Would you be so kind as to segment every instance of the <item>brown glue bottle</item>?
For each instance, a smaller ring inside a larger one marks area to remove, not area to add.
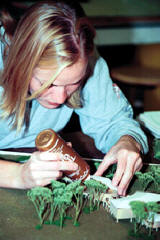
[[[62,161],[74,161],[78,166],[78,170],[74,171],[64,171],[64,174],[69,178],[73,180],[79,180],[83,181],[90,177],[90,168],[86,161],[81,158],[78,153],[75,152],[72,147],[67,146],[66,142],[56,133],[51,129],[47,129],[45,130],[44,130],[38,134],[35,140],[36,148],[40,151],[59,152],[63,154],[63,158]]]

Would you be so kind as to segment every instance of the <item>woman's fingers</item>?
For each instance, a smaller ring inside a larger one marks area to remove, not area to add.
[[[95,175],[100,176],[102,176],[104,172],[108,169],[110,165],[114,164],[116,162],[116,158],[117,152],[115,152],[115,148],[111,148],[111,149],[105,156],[103,160],[99,166],[95,174]]]
[[[46,179],[51,179],[55,178],[53,179],[57,178],[55,179],[62,177],[63,173],[60,171],[34,171],[32,177],[37,180]]]
[[[113,178],[112,183],[115,186],[117,186],[121,180],[125,171],[126,167],[127,158],[128,154],[127,156],[128,152],[125,150],[120,150],[118,154],[117,155],[117,168]]]
[[[48,161],[61,160],[63,156],[61,153],[45,152],[34,152],[31,156],[30,160],[31,159],[34,161]]]
[[[123,142],[119,142],[118,144],[111,148],[111,149],[105,156],[102,162],[99,166],[95,174],[99,176],[103,175],[104,171],[106,171],[109,166],[115,163],[117,163],[117,168],[113,178],[112,183],[113,185],[118,187],[118,194],[121,195],[125,195],[129,184],[135,172],[140,170],[142,166],[142,160],[140,154],[140,152],[129,142],[124,142],[124,139]]]
[[[126,160],[123,161],[127,164],[124,164],[120,163],[120,172],[117,165],[117,170],[115,175],[112,181],[113,185],[117,185],[115,183],[117,179],[118,191],[118,193],[123,196],[126,195],[126,191],[131,180],[135,172],[140,170],[142,166],[142,160],[138,153],[129,153],[131,154],[127,156]],[[119,182],[119,186],[118,184]]]
[[[53,171],[56,170],[65,171],[67,170],[74,171],[78,169],[78,165],[75,162],[63,160],[63,155],[59,153],[51,153],[45,152],[39,153],[41,152],[37,152],[33,154],[32,159],[32,169],[35,170],[39,170],[43,169],[44,171],[47,170]]]
[[[78,169],[78,165],[75,163],[71,161],[61,160],[63,159],[63,155],[59,153],[41,152],[35,152],[27,162],[22,165],[22,169],[21,174],[25,187],[26,188],[31,188],[37,186],[45,186],[46,181],[48,185],[52,179],[56,180],[62,177],[64,171],[75,171]]]
[[[78,169],[78,165],[76,163],[68,161],[63,161],[59,160],[61,161],[45,161],[33,162],[30,167],[32,169],[30,170],[36,171],[40,170],[47,171],[76,171]]]

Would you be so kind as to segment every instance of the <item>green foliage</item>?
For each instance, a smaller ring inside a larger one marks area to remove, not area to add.
[[[149,236],[151,236],[153,223],[154,223],[154,218],[155,214],[159,212],[160,211],[160,207],[158,203],[154,202],[150,202],[146,203],[141,201],[134,201],[130,202],[130,205],[134,215],[135,215],[134,232],[135,233],[137,233],[140,228],[144,222],[145,221],[149,228]]]
[[[154,177],[153,177],[151,172],[141,173],[143,172],[136,172],[135,175],[138,179],[142,188],[143,191],[145,191],[150,183],[153,182],[154,182]]]
[[[52,189],[65,188],[65,183],[54,180],[53,181],[52,179],[51,184]]]
[[[102,193],[107,191],[107,186],[95,180],[86,180],[83,185],[80,180],[72,182],[67,184],[63,182],[53,180],[51,183],[51,189],[44,187],[37,187],[30,190],[27,193],[28,198],[32,201],[36,209],[37,213],[39,217],[41,226],[43,223],[48,224],[54,224],[58,225],[62,228],[64,226],[64,222],[66,218],[66,214],[68,209],[72,206],[74,206],[75,210],[74,226],[79,226],[78,219],[81,211],[84,204],[84,192],[87,186],[89,204],[90,202],[90,213],[93,209],[98,208],[102,199]]]
[[[155,166],[151,166],[151,173],[154,179],[154,185],[155,191],[159,193],[160,189],[160,167]]]
[[[47,211],[47,210],[51,205],[53,201],[52,195],[52,191],[50,189],[43,187],[35,187],[28,191],[27,194],[28,198],[32,201],[35,207],[40,220],[40,224],[43,224],[43,222],[45,218]]]
[[[117,166],[117,164],[114,164],[110,166],[107,170],[105,175],[103,175],[107,178],[112,179],[116,170]],[[96,169],[97,170],[99,166],[101,163],[102,162],[94,162],[94,165]]]
[[[152,227],[154,223],[154,218],[155,214],[159,212],[160,210],[160,205],[158,203],[154,202],[149,202],[147,203],[146,204],[146,209],[148,213],[148,217],[147,222],[149,226],[149,236],[151,236],[152,231]]]
[[[77,187],[80,186],[81,182],[81,180],[77,180],[77,181],[72,182],[66,186],[66,190],[69,191],[73,192],[74,193],[75,192]]]
[[[112,179],[117,168],[117,164],[112,164],[114,165],[110,166],[108,170],[106,175],[104,176],[107,178]]]
[[[59,215],[60,219],[60,226],[62,229],[64,221],[66,214],[66,212],[67,208],[71,206],[72,204],[72,195],[73,197],[72,193],[70,193],[66,191],[65,190],[64,188],[62,192],[61,190],[61,194],[56,194],[54,198],[54,202],[55,204],[58,208]]]
[[[87,180],[83,183],[86,185],[88,193],[89,203],[90,212],[95,211],[93,210],[99,208],[100,203],[103,197],[103,193],[108,189],[108,187],[102,183],[93,179],[89,179],[91,180]]]
[[[89,179],[91,180],[86,180],[82,185],[82,181],[75,181],[67,184],[63,182],[55,181],[51,181],[51,189],[46,187],[36,187],[28,191],[27,194],[28,198],[32,201],[36,209],[38,216],[40,220],[40,224],[36,226],[37,229],[41,229],[43,223],[48,224],[54,224],[60,226],[61,228],[65,225],[64,222],[67,218],[67,211],[72,205],[75,209],[74,226],[79,226],[78,219],[83,206],[84,206],[84,192],[87,193],[87,202],[89,199],[89,212],[99,208],[101,202],[103,197],[103,193],[105,193],[108,187],[100,182],[93,179]],[[149,228],[149,236],[151,237],[155,214],[159,212],[160,208],[158,204],[154,202],[145,203],[140,201],[133,201],[129,203],[135,216],[134,228],[134,232],[135,236],[140,236],[140,229],[145,221]],[[143,186],[145,190],[150,182],[154,183],[156,186],[160,185],[160,168],[152,166],[148,174],[144,174],[140,172],[136,172],[136,175]]]
[[[143,220],[147,219],[148,213],[146,211],[146,204],[144,202],[138,201],[133,201],[131,202],[130,203],[130,204],[132,211],[135,216],[134,227],[134,232],[137,233],[140,228],[141,224],[139,223],[142,223]]]
[[[160,210],[160,205],[156,202],[148,202],[147,204],[146,202],[146,207],[148,212],[154,213],[158,213]]]
[[[160,160],[160,139],[155,139],[153,144],[154,158],[155,158]]]
[[[140,220],[143,220],[147,218],[148,214],[146,211],[146,203],[141,201],[133,201],[129,203],[131,204],[130,205],[132,210],[134,214],[136,219],[137,219],[138,223]]]
[[[32,201],[35,207],[40,220],[41,226],[44,222],[45,219],[45,223],[50,224],[57,224],[62,228],[64,224],[64,220],[66,219],[66,213],[67,209],[73,205],[75,206],[76,212],[75,216],[74,225],[77,226],[78,224],[78,218],[83,204],[83,200],[84,186],[81,186],[81,181],[76,181],[66,185],[65,183],[53,180],[51,183],[51,189],[44,187],[37,187],[30,190],[27,193],[28,198]],[[57,215],[59,219],[54,221],[54,220]],[[49,220],[49,221],[46,220],[47,216]],[[48,205],[49,206],[49,210],[47,210]]]
[[[144,173],[140,172],[136,172],[135,175],[138,179],[139,182],[141,186],[143,191],[144,191],[148,188],[151,183],[153,184],[154,190],[157,194],[158,193],[160,192],[160,167],[155,166],[151,166],[150,169],[150,171]]]
[[[97,170],[101,162],[94,162],[94,165],[96,169]]]
[[[54,220],[56,210],[57,210],[59,217],[59,224],[62,229],[66,215],[66,212],[69,207],[72,206],[72,199],[73,195],[72,191],[68,191],[67,188],[66,184],[58,181],[53,180],[51,183],[53,195],[54,201],[53,200],[54,204],[53,213],[50,219],[50,221],[54,222],[53,221],[53,218]]]
[[[74,197],[73,204],[74,208],[75,206],[76,214],[75,212],[74,226],[79,226],[78,219],[80,213],[82,209],[83,204],[83,200],[84,186],[81,185],[81,181],[79,180],[77,181],[75,181],[66,186],[66,191],[71,191]]]

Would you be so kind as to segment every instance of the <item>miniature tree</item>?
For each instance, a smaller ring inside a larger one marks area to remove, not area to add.
[[[159,212],[160,208],[159,204],[155,202],[149,202],[147,203],[139,201],[133,201],[129,203],[131,204],[130,205],[132,210],[135,216],[134,233],[136,234],[139,229],[138,227],[137,229],[137,224],[138,222],[139,226],[143,224],[145,221],[148,224],[149,228],[149,236],[151,236],[153,224],[154,224],[154,218],[155,214]]]
[[[141,173],[143,172],[136,172],[135,175],[138,179],[139,182],[141,186],[143,191],[145,191],[150,183],[155,181],[154,180],[154,179],[151,173],[152,172]]]
[[[76,190],[74,194],[76,200],[76,204],[75,209],[76,207],[76,213],[74,222],[74,226],[78,226],[79,225],[78,221],[79,215],[82,209],[83,203],[83,198],[84,186],[78,186],[76,189]]]
[[[79,225],[78,220],[79,215],[81,210],[82,210],[83,202],[83,196],[84,190],[84,186],[80,186],[81,182],[82,181],[78,180],[73,182],[68,185],[67,184],[66,191],[72,192],[73,195],[75,199],[74,198],[73,204],[76,210],[74,222],[74,226],[78,226]]]
[[[51,186],[52,190],[58,189],[61,188],[59,189],[64,189],[66,186],[66,184],[62,182],[54,180],[51,181]]]
[[[150,173],[152,174],[154,185],[156,192],[159,192],[160,190],[160,167],[155,166],[151,166],[151,170]]]
[[[96,192],[95,190],[95,196],[94,200],[96,203],[97,209],[99,209],[101,201],[102,201],[104,194],[108,188],[108,186],[106,186],[106,185],[102,183],[97,181],[97,185],[96,183],[95,188]]]
[[[66,185],[65,183],[54,180],[51,181],[51,186],[53,194],[53,199],[55,195],[56,196],[60,194],[61,195],[63,194],[64,190],[64,189]],[[54,221],[56,211],[58,206],[54,200],[53,203],[51,206],[51,211],[49,221],[51,225]]]
[[[108,178],[112,179],[116,170],[117,166],[117,164],[114,164],[108,168],[106,173],[105,177]],[[101,163],[102,162],[94,162],[94,165],[97,170],[98,168]]]
[[[94,161],[93,163],[96,170],[97,170],[99,166],[101,163],[101,161]]]
[[[155,158],[160,160],[160,139],[155,139],[153,144],[154,158]]]
[[[137,177],[141,186],[143,189],[144,192],[148,187],[150,183],[152,183],[154,187],[154,191],[158,193],[159,193],[160,189],[160,167],[155,166],[151,166],[150,169],[150,171],[144,173],[140,172],[136,172],[135,174]]]
[[[103,198],[103,194],[101,193],[104,193],[108,188],[108,187],[100,182],[93,179],[89,179],[91,180],[87,180],[83,183],[86,185],[88,193],[89,203],[89,208],[90,212],[95,210],[97,207],[99,210],[99,206],[102,198]]]
[[[52,205],[53,200],[52,195],[52,191],[49,189],[45,187],[35,187],[28,191],[27,194],[28,198],[32,201],[35,207],[35,208],[40,220],[40,224],[42,225],[45,218],[48,213],[47,209],[49,210],[51,205]]]
[[[72,193],[66,192],[68,191],[62,190],[64,191],[59,192],[61,191],[56,191],[56,192],[54,191],[55,196],[54,198],[54,202],[58,208],[59,215],[60,219],[59,220],[59,224],[62,229],[64,221],[66,214],[66,212],[67,208],[71,206],[72,204],[72,195],[73,197]]]
[[[156,202],[150,202],[146,203],[146,209],[148,212],[148,217],[147,221],[149,225],[149,236],[151,235],[152,231],[152,226],[153,228],[155,214],[159,212],[160,211],[160,207],[158,203]]]
[[[117,164],[113,164],[109,169],[106,175],[104,176],[107,178],[108,178],[112,179],[117,168]]]
[[[138,201],[131,201],[130,204],[132,210],[134,215],[135,215],[134,228],[134,233],[136,234],[138,230],[139,230],[142,223],[146,218],[147,220],[148,214],[146,211],[146,204],[144,202]]]
[[[67,185],[65,183],[53,180],[51,183],[52,187],[53,195],[54,199],[53,203],[54,201],[53,215],[52,213],[51,219],[53,219],[55,214],[56,208],[58,211],[60,219],[55,223],[59,223],[59,224],[62,229],[64,221],[64,220],[66,216],[66,211],[69,207],[73,205],[72,200],[73,194],[72,187],[72,183]]]

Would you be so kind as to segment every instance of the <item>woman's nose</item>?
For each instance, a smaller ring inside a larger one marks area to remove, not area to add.
[[[61,104],[62,104],[66,101],[67,97],[67,92],[64,86],[57,86],[56,88],[56,92],[54,94],[54,98],[56,102],[56,103]]]

